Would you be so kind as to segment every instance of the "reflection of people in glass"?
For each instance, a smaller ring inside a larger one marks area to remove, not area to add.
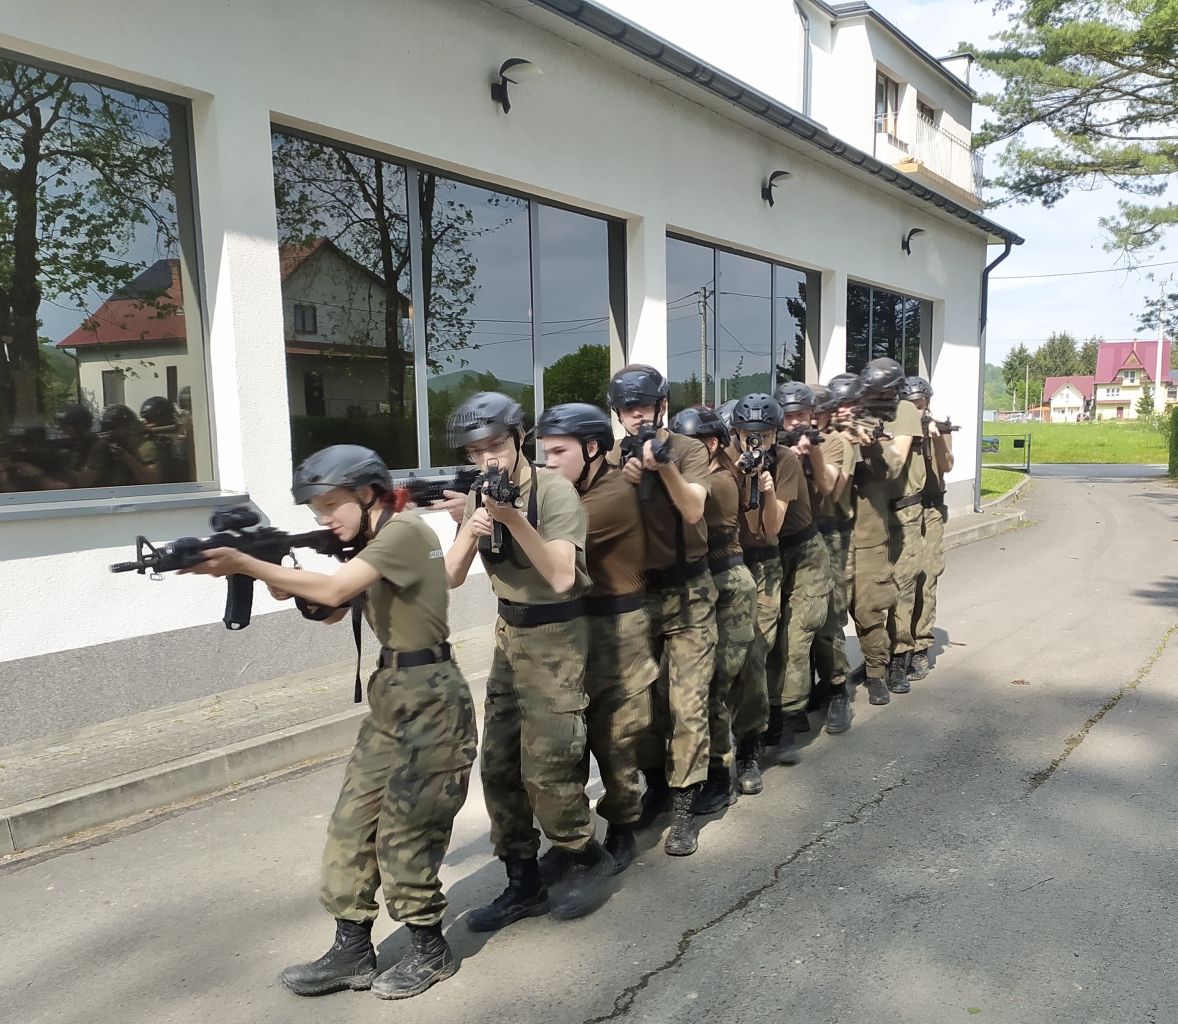
[[[154,395],[143,402],[140,411],[147,437],[139,453],[145,462],[158,464],[161,472],[161,483],[183,482],[194,478],[188,473],[189,458],[186,450],[188,439],[177,422],[174,408],[167,398]]]
[[[104,411],[100,421],[101,461],[97,486],[123,486],[160,483],[162,479],[158,450],[154,445],[146,441],[141,421],[130,408],[124,405],[110,405]]]

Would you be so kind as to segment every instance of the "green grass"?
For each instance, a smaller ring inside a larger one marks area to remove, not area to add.
[[[990,500],[1002,496],[1019,484],[1026,477],[1024,472],[992,468],[983,468],[981,476],[981,497],[983,501]]]
[[[983,463],[1016,463],[1023,460],[1024,451],[1012,447],[1007,435],[1031,435],[1032,463],[1162,464],[1168,461],[1167,439],[1158,431],[1134,422],[1105,422],[1070,424],[1054,424],[987,422],[982,424],[982,435],[1001,437],[999,453],[983,453]]]

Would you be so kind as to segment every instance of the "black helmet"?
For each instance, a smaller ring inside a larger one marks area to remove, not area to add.
[[[828,387],[839,405],[849,405],[858,401],[862,394],[863,384],[859,375],[852,373],[843,373],[834,375],[828,383]]]
[[[784,421],[781,405],[774,397],[764,393],[752,393],[739,400],[733,412],[732,425],[734,429],[751,432],[770,432],[779,429]]]
[[[922,377],[916,376],[908,376],[899,387],[899,396],[902,400],[913,401],[924,399],[931,399],[933,395],[933,390],[930,383]]]
[[[293,477],[292,495],[297,504],[305,504],[313,497],[338,487],[354,490],[367,485],[386,492],[392,489],[391,475],[383,460],[373,450],[358,445],[342,444],[328,447],[311,455],[296,468]]]
[[[139,419],[131,408],[121,405],[110,405],[105,408],[101,416],[100,425],[101,430],[108,431],[139,424]]]
[[[816,413],[821,414],[835,411],[840,403],[838,399],[830,388],[816,383],[811,389],[815,395],[816,403]]]
[[[905,380],[904,371],[900,363],[893,359],[886,357],[882,357],[870,361],[860,375],[863,383],[864,390],[885,394],[896,391]]]
[[[700,439],[707,437],[717,437],[726,448],[730,443],[729,429],[713,409],[698,405],[681,410],[671,421],[672,432]]]
[[[584,444],[590,441],[597,441],[601,452],[612,451],[615,441],[612,423],[608,414],[596,406],[585,403],[566,403],[545,410],[538,419],[535,432],[538,437],[567,436],[576,438]]]
[[[480,392],[473,395],[457,407],[450,417],[447,430],[447,440],[450,446],[456,449],[500,434],[522,430],[524,426],[524,411],[518,402],[504,394],[496,392]]]
[[[739,399],[732,399],[715,408],[716,413],[724,424],[731,431],[733,428],[733,412],[738,403]]]
[[[147,423],[154,426],[174,425],[175,421],[175,411],[171,403],[167,398],[160,396],[153,396],[144,401],[140,409],[140,417]]]
[[[779,404],[783,413],[799,412],[814,409],[816,405],[816,399],[814,393],[806,383],[799,381],[792,381],[780,385],[774,393],[774,397]]]
[[[94,419],[90,410],[84,406],[72,402],[63,406],[55,413],[54,420],[56,427],[60,430],[69,430],[80,433],[89,432],[92,428]]]
[[[654,367],[644,364],[630,364],[613,375],[607,389],[607,401],[611,408],[617,410],[630,406],[657,405],[669,395],[669,384],[666,378]]]

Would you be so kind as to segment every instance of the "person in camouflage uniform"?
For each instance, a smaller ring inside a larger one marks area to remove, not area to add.
[[[936,617],[936,595],[939,576],[945,571],[944,534],[948,513],[944,500],[944,476],[953,469],[952,432],[955,428],[947,421],[938,421],[928,413],[933,390],[929,382],[919,377],[910,377],[906,380],[903,396],[914,404],[921,414],[925,433],[922,439],[926,482],[922,493],[922,564],[916,582],[915,599],[913,605],[914,624],[912,630],[914,649],[908,669],[908,679],[921,680],[928,676],[930,669],[928,653],[934,642],[933,629]]]
[[[741,475],[740,490],[741,515],[739,537],[745,561],[757,590],[754,614],[754,638],[744,665],[731,692],[732,728],[736,743],[736,787],[743,795],[759,794],[764,786],[759,761],[764,751],[764,733],[769,723],[769,698],[766,662],[775,646],[781,609],[782,564],[777,538],[787,507],[777,496],[778,483],[783,471],[783,458],[797,458],[778,450],[774,441],[783,421],[780,406],[770,394],[752,393],[735,402],[731,413],[735,447],[732,452]]]
[[[753,640],[757,590],[752,576],[745,564],[739,537],[740,502],[739,481],[728,450],[731,440],[728,428],[714,411],[701,405],[680,411],[671,422],[673,433],[696,438],[707,447],[711,468],[711,484],[704,511],[708,532],[708,566],[717,590],[716,609],[717,639],[715,666],[709,692],[709,776],[697,795],[694,809],[697,814],[713,814],[727,806],[731,798],[732,724],[729,701],[732,688],[745,663]]]
[[[408,998],[451,976],[458,967],[440,925],[447,905],[439,877],[456,815],[464,802],[478,743],[472,698],[448,644],[446,571],[438,538],[417,512],[399,512],[387,468],[375,453],[359,446],[338,445],[313,454],[295,472],[293,492],[297,503],[310,503],[322,524],[362,549],[333,576],[273,565],[231,549],[211,549],[197,572],[221,576],[243,573],[266,583],[278,600],[294,597],[305,617],[331,623],[341,621],[353,600],[362,599],[365,617],[382,644],[379,666],[368,683],[369,714],[363,720],[329,827],[321,870],[320,903],[336,920],[336,942],[321,959],[284,969],[279,980],[290,991],[307,997],[347,989],[370,989],[383,999]],[[382,886],[390,916],[407,924],[411,948],[400,962],[379,975],[370,931],[379,910],[375,895]]]
[[[487,681],[481,774],[493,845],[507,872],[508,888],[488,906],[472,911],[466,922],[473,931],[493,931],[526,917],[547,913],[564,920],[582,916],[592,910],[616,864],[597,839],[582,772],[587,740],[584,676],[589,634],[583,597],[591,585],[586,566],[586,513],[573,485],[558,473],[532,465],[522,454],[524,411],[512,398],[498,393],[477,393],[457,408],[451,418],[447,437],[453,448],[463,449],[483,474],[467,498],[463,524],[445,558],[450,587],[464,583],[476,553],[481,557],[498,600],[496,647]],[[558,852],[551,884],[545,879],[537,859],[541,838],[535,820]]]
[[[660,668],[654,701],[655,723],[641,747],[640,760],[647,785],[640,828],[653,823],[669,806],[675,816],[664,843],[665,852],[676,857],[690,855],[699,847],[694,808],[696,790],[707,776],[709,761],[709,697],[717,639],[715,611],[717,592],[708,568],[705,508],[711,481],[706,448],[700,442],[662,429],[670,386],[659,370],[643,364],[631,364],[612,376],[607,397],[627,434],[616,456],[626,479],[637,488],[644,530],[647,610],[650,619],[652,656]]]
[[[542,440],[547,467],[564,476],[576,487],[587,515],[586,564],[594,583],[585,600],[590,635],[585,668],[587,747],[582,763],[582,782],[588,782],[590,752],[598,763],[604,792],[595,811],[609,823],[604,845],[621,873],[632,863],[637,851],[634,827],[642,812],[638,746],[653,723],[652,689],[659,671],[651,656],[649,622],[645,609],[643,566],[645,548],[637,492],[605,458],[616,444],[609,415],[591,404],[568,403],[544,411],[537,424],[536,435]],[[541,872],[548,870],[546,859],[559,850],[555,847],[541,859]]]

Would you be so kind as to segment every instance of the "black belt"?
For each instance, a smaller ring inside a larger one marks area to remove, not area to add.
[[[378,665],[381,669],[392,667],[395,658],[396,668],[401,669],[451,661],[452,657],[452,648],[448,642],[443,641],[440,645],[409,651],[398,651],[385,647],[381,648]]]
[[[748,548],[743,551],[745,563],[750,565],[776,559],[780,557],[780,551],[776,544],[762,547]]]
[[[917,494],[906,497],[891,500],[888,505],[892,510],[897,511],[923,503],[923,495]]]
[[[553,604],[526,605],[500,599],[498,603],[498,614],[507,624],[516,627],[532,627],[572,621],[585,613],[585,602],[579,599]]]
[[[840,533],[847,533],[853,531],[856,522],[855,518],[854,518],[841,522],[839,522],[837,528]]]
[[[744,554],[742,552],[726,556],[713,560],[709,559],[708,565],[709,569],[713,576],[717,575],[730,569],[738,565],[744,565]]]
[[[676,566],[662,570],[651,570],[646,572],[645,576],[648,589],[653,590],[661,590],[676,589],[688,581],[703,575],[709,569],[706,556],[686,564],[681,570]]]
[[[835,532],[838,524],[833,518],[828,520],[818,521],[814,522],[820,534],[825,536]]]
[[[921,503],[924,508],[940,508],[943,504],[944,492],[934,494],[921,496]]]
[[[630,594],[589,597],[584,599],[585,614],[592,616],[600,616],[621,614],[643,608],[645,604],[645,594],[641,591]]]
[[[818,535],[818,528],[812,521],[808,526],[797,532],[779,537],[779,549],[783,551],[797,547],[806,541]]]

